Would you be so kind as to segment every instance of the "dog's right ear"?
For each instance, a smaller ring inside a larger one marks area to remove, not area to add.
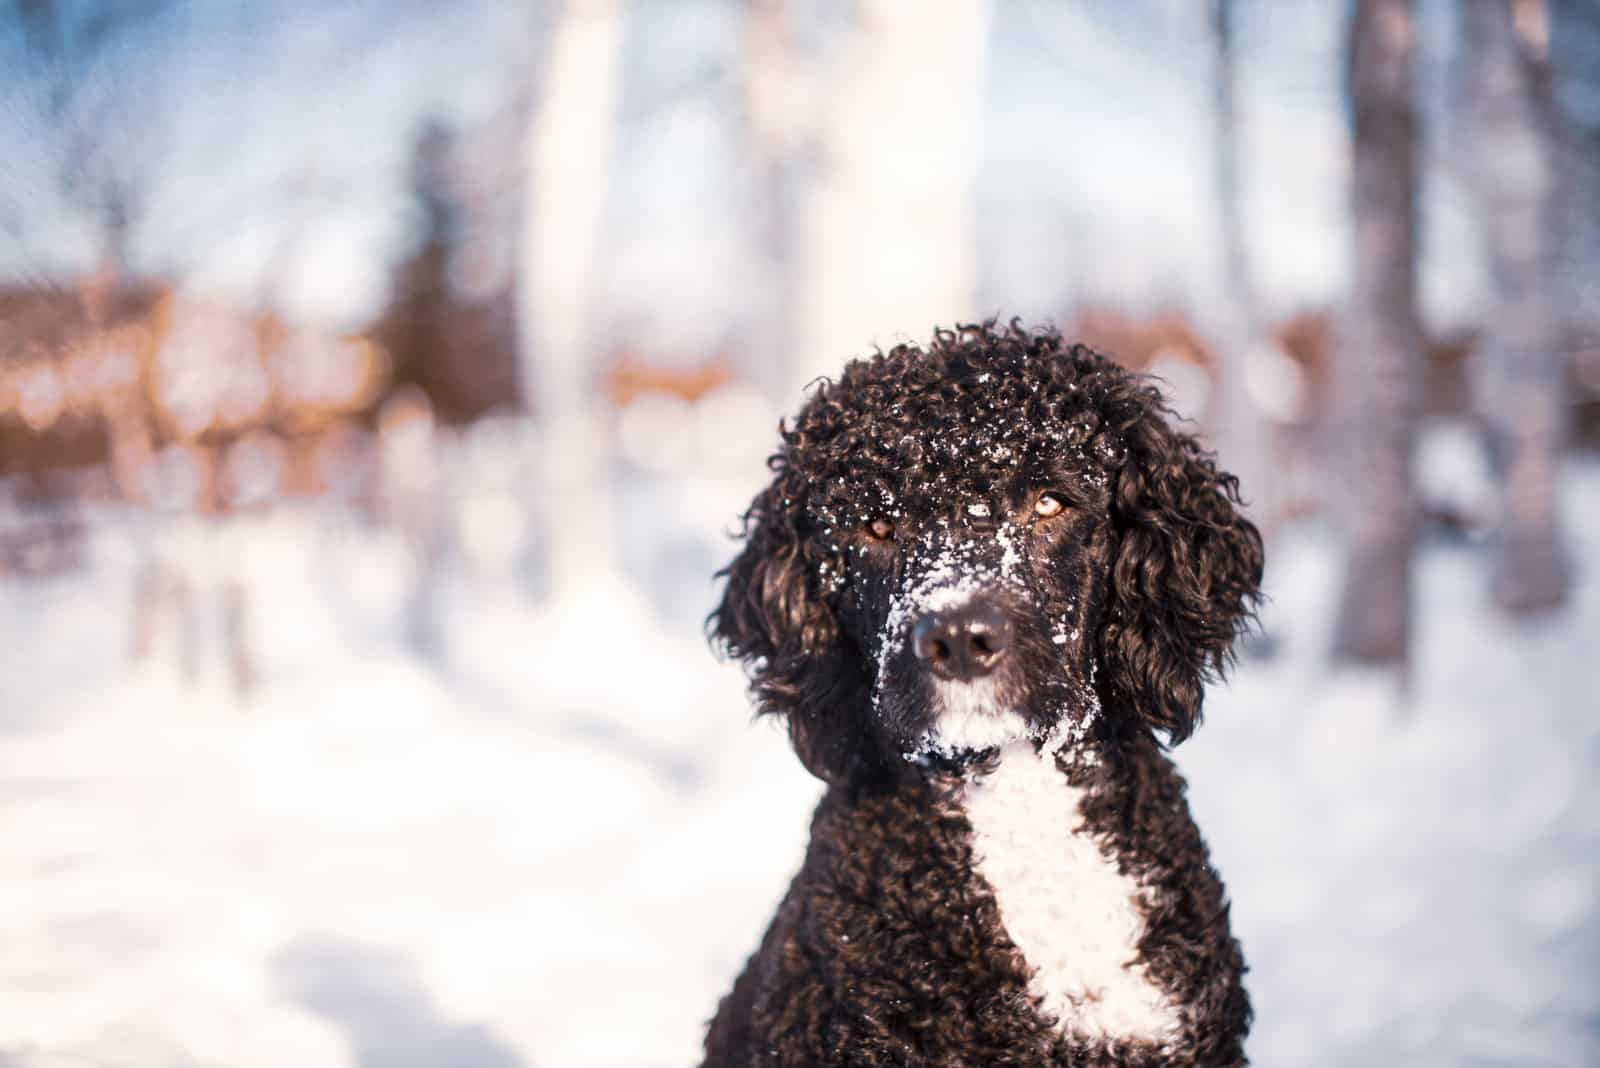
[[[760,713],[784,717],[795,751],[808,770],[828,783],[841,784],[860,775],[875,763],[875,754],[860,718],[865,699],[862,670],[842,636],[836,616],[821,594],[819,576],[822,552],[808,535],[804,513],[798,504],[804,494],[779,455],[773,462],[777,477],[754,501],[744,518],[744,546],[734,560],[717,575],[727,578],[722,599],[706,621],[714,645],[746,666]]]

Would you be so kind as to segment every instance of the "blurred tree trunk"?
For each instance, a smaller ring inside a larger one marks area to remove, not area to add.
[[[1548,76],[1559,127],[1563,185],[1560,257],[1566,274],[1562,294],[1572,332],[1592,346],[1600,343],[1600,5],[1593,0],[1548,0],[1549,37]]]
[[[443,663],[449,652],[439,620],[445,555],[445,474],[440,468],[441,431],[437,426],[434,407],[427,393],[412,383],[400,387],[382,405],[378,418],[380,504],[386,524],[403,538],[413,568],[402,611],[402,632],[411,651],[423,660]]]
[[[1417,197],[1416,122],[1412,99],[1412,65],[1416,28],[1411,0],[1356,0],[1347,40],[1347,89],[1353,129],[1353,180],[1350,193],[1353,225],[1352,279],[1339,337],[1341,453],[1348,463],[1347,556],[1334,648],[1338,658],[1377,663],[1404,663],[1408,654],[1411,608],[1411,554],[1416,522],[1411,472],[1414,432],[1420,401],[1422,350],[1416,310]]]
[[[848,42],[832,70],[822,116],[817,183],[806,205],[794,356],[788,383],[797,389],[818,375],[836,376],[848,356],[865,353],[875,341],[892,345],[901,335],[923,340],[932,326],[976,317],[976,235],[974,187],[990,10],[987,0],[947,0],[931,6],[896,0],[858,0]]]
[[[1600,151],[1600,5],[1591,0],[1548,0],[1549,46],[1546,61],[1551,92],[1561,123],[1566,160],[1565,168],[1578,173],[1578,179],[1568,184],[1565,207],[1568,219],[1575,224],[1569,234],[1590,258],[1600,252]],[[1589,289],[1590,306],[1581,310],[1591,317],[1600,316],[1600,288]],[[1592,257],[1582,281],[1593,284],[1600,280]]]
[[[770,282],[749,349],[760,357],[756,380],[787,408],[795,375],[800,301],[803,285],[803,210],[821,149],[819,37],[825,37],[830,15],[787,0],[746,0],[741,77],[744,129],[755,174],[755,220],[752,224],[756,253]]]
[[[772,283],[766,287],[768,303],[748,344],[761,361],[757,370],[761,383],[776,398],[787,386],[795,339],[798,268],[798,173],[814,142],[814,125],[801,116],[798,101],[795,45],[789,0],[746,0],[741,79],[743,118],[756,176],[757,218],[754,224],[756,251]]]
[[[609,488],[611,472],[607,414],[598,385],[599,343],[595,292],[618,94],[622,26],[618,0],[567,0],[555,17],[542,91],[534,96],[528,138],[517,293],[519,364],[531,407],[542,426],[543,492],[539,495],[550,593],[558,598],[610,575],[615,557]]]
[[[1550,94],[1547,29],[1541,4],[1515,0],[1462,0],[1466,47],[1461,73],[1470,155],[1468,167],[1483,226],[1495,302],[1476,356],[1478,401],[1487,419],[1502,485],[1502,535],[1493,586],[1495,601],[1509,613],[1521,616],[1551,609],[1564,602],[1570,581],[1557,516],[1557,483],[1567,415],[1563,326],[1560,299],[1561,185],[1558,125]]]
[[[1249,390],[1250,365],[1261,341],[1260,313],[1251,275],[1244,225],[1238,111],[1233,0],[1212,0],[1211,17],[1213,60],[1213,140],[1220,245],[1222,249],[1225,293],[1213,312],[1215,320],[1212,326],[1219,360],[1214,422],[1216,446],[1223,466],[1238,477],[1256,522],[1270,529],[1273,510],[1273,495],[1266,463],[1268,429],[1258,405],[1253,402]]]

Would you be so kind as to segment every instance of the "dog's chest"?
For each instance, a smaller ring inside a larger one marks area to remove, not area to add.
[[[996,770],[968,785],[963,803],[972,831],[977,872],[993,890],[1006,931],[1031,967],[1030,989],[1067,1032],[1092,1038],[1161,1042],[1176,1036],[1181,1021],[1175,1006],[1150,979],[1140,959],[1139,946],[1145,923],[1138,902],[1143,892],[1137,882],[1123,874],[1084,827],[1080,807],[1083,792],[1071,785],[1049,760],[1025,745],[1007,749]]]

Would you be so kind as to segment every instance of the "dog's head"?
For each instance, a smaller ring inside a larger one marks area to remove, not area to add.
[[[715,640],[748,665],[761,711],[785,716],[796,750],[810,771],[831,782],[881,779],[908,767],[944,767],[1021,738],[1057,745],[1158,730],[1175,744],[1199,721],[1204,684],[1224,669],[1234,641],[1251,619],[1263,563],[1259,534],[1239,512],[1237,487],[1192,437],[1171,427],[1157,387],[1082,346],[1065,346],[1054,332],[1028,333],[1014,325],[940,332],[926,351],[906,345],[847,366],[838,382],[819,384],[769,462],[775,477],[746,514],[743,549],[727,569],[724,596],[708,622]]]

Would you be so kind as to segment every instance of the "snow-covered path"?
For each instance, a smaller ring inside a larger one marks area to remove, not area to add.
[[[461,584],[449,598],[450,671],[414,660],[386,622],[388,545],[362,537],[329,545],[309,513],[262,520],[237,546],[258,597],[265,689],[244,706],[208,675],[186,688],[163,667],[123,664],[130,558],[103,532],[89,574],[0,589],[0,1066],[386,1066],[679,1065],[693,1062],[703,1022],[760,931],[799,857],[815,788],[769,725],[751,725],[738,670],[714,663],[696,634],[651,626],[648,612],[614,592],[570,611],[550,612]],[[1325,673],[1319,662],[1333,572],[1331,542],[1313,527],[1274,547],[1271,619],[1281,655],[1245,661],[1230,688],[1213,692],[1206,727],[1180,751],[1199,816],[1231,891],[1258,1012],[1251,1056],[1261,1065],[1594,1065],[1600,1053],[1600,581],[1590,572],[1564,618],[1523,632],[1490,619],[1477,548],[1432,546],[1421,564],[1422,647],[1408,702],[1398,709],[1385,681]],[[1569,496],[1579,565],[1600,564],[1600,471],[1577,472]],[[362,595],[349,605],[328,594],[330,572]]]

